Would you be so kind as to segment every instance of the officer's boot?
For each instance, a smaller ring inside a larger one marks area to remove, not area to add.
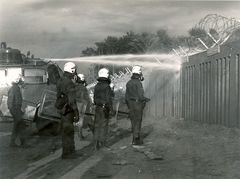
[[[137,139],[138,138],[134,137],[133,136],[132,145],[137,145]]]
[[[143,141],[142,137],[138,137],[138,145],[143,145]]]
[[[100,142],[97,140],[95,143],[94,150],[96,151],[100,149]]]
[[[101,141],[101,147],[105,150],[111,150],[111,148],[108,144],[107,141],[103,141],[102,143]]]
[[[143,140],[139,137],[135,137],[133,141],[133,145],[142,145],[143,144]]]

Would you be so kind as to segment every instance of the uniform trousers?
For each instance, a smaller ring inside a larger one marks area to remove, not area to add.
[[[10,109],[10,112],[13,117],[13,126],[11,138],[11,142],[10,143],[14,145],[15,143],[16,138],[19,137],[21,144],[21,145],[25,145],[26,139],[27,138],[25,128],[26,130],[26,125],[23,120],[22,118],[23,114],[24,113],[20,110],[22,109],[15,108],[17,109]]]
[[[143,106],[144,108],[143,103],[134,101],[133,100],[129,100],[128,103],[129,110],[129,114],[131,122],[133,137],[133,139],[140,138],[141,136],[141,128],[142,122],[143,108]]]
[[[62,156],[66,156],[75,153],[75,149],[74,134],[74,124],[73,126],[74,113],[72,112],[70,112],[66,114],[61,116],[62,138]]]
[[[105,143],[107,138],[108,131],[109,117],[109,109],[105,107],[100,106],[96,106],[95,112],[94,129],[94,139],[96,142],[100,142]]]

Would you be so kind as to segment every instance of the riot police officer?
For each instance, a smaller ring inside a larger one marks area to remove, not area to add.
[[[21,74],[16,74],[15,77],[13,77],[12,85],[8,92],[8,98],[7,102],[8,108],[13,118],[13,126],[10,144],[10,147],[14,147],[17,146],[15,142],[17,137],[21,138],[20,139],[21,144],[20,145],[24,147],[27,147],[26,142],[26,137],[24,129],[25,131],[26,126],[22,118],[24,113],[21,108],[22,108],[22,96],[20,88],[23,84],[23,79],[21,76]]]
[[[126,91],[125,98],[127,105],[129,109],[129,114],[131,122],[133,137],[132,144],[135,145],[142,145],[143,141],[141,137],[141,128],[143,111],[145,104],[149,99],[145,97],[144,96],[144,90],[141,81],[145,80],[144,79],[142,73],[142,71],[141,66],[134,66],[132,69],[132,74],[131,79],[127,82],[126,87]]]
[[[94,89],[94,103],[96,106],[95,112],[94,129],[94,139],[95,149],[98,150],[102,147],[106,147],[106,143],[108,131],[108,127],[110,110],[112,109],[112,100],[113,92],[110,86],[111,81],[109,78],[109,71],[107,68],[103,68],[99,70],[98,75],[98,82],[96,85]]]
[[[67,62],[64,66],[64,71],[63,75],[59,80],[57,83],[57,98],[55,106],[56,106],[58,110],[61,115],[62,135],[62,159],[69,159],[74,158],[78,156],[75,151],[74,132],[74,127],[73,123],[78,122],[79,118],[79,113],[77,108],[76,99],[76,94],[74,81],[76,76],[76,65],[72,62]]]
[[[87,88],[86,89],[87,83],[85,79],[85,75],[83,74],[78,74],[78,76],[76,82],[76,97],[78,109],[80,117],[79,117],[80,119],[78,123],[75,125],[77,125],[79,130],[78,133],[79,136],[82,140],[84,137],[82,131],[83,128],[88,127],[93,133],[93,122],[92,117],[88,116],[85,116],[85,112],[88,113],[90,113],[90,109],[91,101]]]

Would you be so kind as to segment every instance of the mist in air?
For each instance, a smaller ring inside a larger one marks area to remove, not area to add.
[[[49,60],[57,63],[58,62],[70,62],[68,61],[74,62],[78,65],[80,63],[92,64],[109,65],[124,66],[128,66],[130,67],[136,65],[140,65],[144,68],[156,68],[160,70],[165,70],[163,69],[170,70],[178,71],[180,70],[181,62],[181,57],[175,55],[169,54],[153,54],[135,55],[131,55],[127,54],[129,55],[114,55],[100,56],[82,57],[68,58],[64,58],[60,59],[58,58],[44,59],[48,61],[50,61]]]

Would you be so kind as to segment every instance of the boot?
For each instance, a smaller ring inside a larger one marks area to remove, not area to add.
[[[97,151],[100,149],[100,142],[98,141],[95,142],[94,150]]]
[[[142,145],[143,144],[143,140],[139,137],[137,137],[133,138],[132,146],[133,145]]]
[[[102,144],[100,145],[103,150],[110,151],[111,149],[111,148],[107,143],[106,141],[100,143]]]
[[[138,145],[143,145],[143,139],[140,137],[138,137],[137,140]]]
[[[133,136],[132,145],[137,145],[137,139],[138,138],[134,137]]]

